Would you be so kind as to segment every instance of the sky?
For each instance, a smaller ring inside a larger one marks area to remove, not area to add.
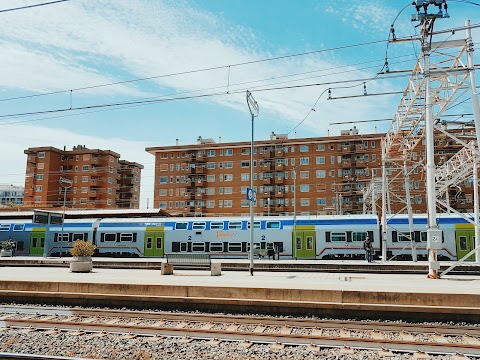
[[[261,109],[255,121],[255,140],[267,140],[272,132],[295,138],[339,135],[341,130],[356,126],[361,133],[387,132],[391,122],[371,122],[376,119],[392,119],[408,80],[406,75],[395,78],[379,75],[375,81],[366,82],[367,94],[393,92],[397,94],[363,97],[364,92],[363,83],[384,70],[386,56],[390,71],[412,69],[420,50],[418,42],[387,43],[392,22],[397,38],[414,36],[418,30],[410,19],[415,10],[410,1],[396,0],[241,0],[75,0],[6,12],[1,10],[42,3],[48,0],[2,0],[0,4],[0,184],[24,185],[26,158],[24,151],[30,147],[51,146],[70,149],[77,144],[116,151],[123,159],[143,164],[140,208],[153,203],[154,171],[154,156],[144,151],[146,147],[175,145],[177,138],[180,144],[195,144],[199,136],[223,142],[249,141],[251,136],[251,119],[246,100],[246,90],[250,91]],[[480,6],[459,0],[448,2],[450,18],[437,20],[436,29],[447,29],[463,26],[467,18],[474,24],[480,23]],[[472,38],[478,49],[480,32],[475,28]],[[476,64],[480,62],[476,51]]]

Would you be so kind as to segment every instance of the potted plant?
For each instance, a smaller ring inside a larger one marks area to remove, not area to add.
[[[70,252],[73,257],[72,261],[70,263],[70,272],[90,272],[93,268],[93,264],[91,256],[94,252],[97,247],[88,241],[78,240],[73,242],[73,246]]]
[[[10,257],[13,255],[13,251],[15,248],[15,243],[10,239],[7,240],[2,242],[1,241],[0,246],[1,250],[0,255],[2,257]]]

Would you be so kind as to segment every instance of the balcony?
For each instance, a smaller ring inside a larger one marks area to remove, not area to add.
[[[275,177],[274,180],[275,178],[274,183],[277,185],[283,185],[284,183],[285,182],[283,177]]]

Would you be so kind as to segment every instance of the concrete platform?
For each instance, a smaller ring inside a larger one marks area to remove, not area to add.
[[[256,272],[252,278],[247,271],[226,271],[219,277],[213,277],[206,271],[177,270],[174,275],[162,276],[159,270],[94,268],[93,272],[85,274],[69,272],[68,268],[40,267],[11,267],[5,266],[0,269],[0,301],[35,302],[45,302],[55,304],[83,305],[124,306],[137,308],[148,307],[183,310],[247,311],[252,312],[354,317],[385,317],[389,318],[459,320],[480,321],[480,276],[464,275],[460,276],[450,275],[438,280],[427,279],[426,274],[359,274],[315,272]]]
[[[283,271],[296,272],[317,272],[376,273],[389,274],[393,273],[406,274],[424,274],[428,272],[428,262],[424,261],[413,262],[409,261],[392,261],[383,263],[379,260],[369,264],[363,260],[279,260],[255,259],[255,268],[259,273],[264,271],[271,272]],[[158,270],[165,258],[115,258],[93,257],[95,268],[130,269],[141,269]],[[22,267],[35,266],[68,267],[71,257],[50,257],[46,258],[35,256],[17,256],[15,257],[0,257],[0,266],[18,266]],[[234,271],[249,270],[249,259],[212,259],[212,262],[221,263],[223,271]],[[450,274],[480,275],[480,264],[472,262],[466,262],[453,270]],[[441,271],[447,268],[454,262],[441,262]]]

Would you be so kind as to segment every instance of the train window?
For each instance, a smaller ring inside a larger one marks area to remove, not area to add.
[[[205,252],[205,243],[201,243],[193,242],[192,245],[192,252]]]
[[[313,237],[311,236],[307,236],[306,239],[306,250],[313,250]]]
[[[69,235],[68,233],[60,234],[62,233],[58,234],[58,241],[68,242],[69,240]]]
[[[228,251],[231,252],[241,252],[242,250],[242,244],[240,243],[229,243],[228,246]]]
[[[332,243],[333,241],[346,242],[347,240],[346,233],[344,232],[332,232],[331,235],[331,239]]]
[[[32,238],[32,247],[35,248],[37,247],[37,238],[33,237],[35,238]]]
[[[266,245],[266,249],[274,249],[274,243],[267,243]]]
[[[223,230],[224,228],[224,223],[222,222],[211,222],[210,227],[211,230]]]
[[[45,245],[45,238],[40,238],[40,247],[42,247],[42,249]]]
[[[146,246],[147,249],[152,249],[153,245],[152,247],[153,243],[152,245],[152,239],[151,237],[147,237]]]
[[[403,233],[399,232],[398,235],[398,240],[399,242],[404,241],[410,241],[410,237],[409,233]]]
[[[206,223],[204,222],[193,222],[192,229],[193,230],[204,230],[206,227]]]
[[[185,242],[181,242],[180,245],[180,252],[187,252],[187,243]]]
[[[107,242],[116,242],[116,240],[117,234],[115,233],[105,233],[104,236],[104,241]]]
[[[162,247],[162,239],[161,237],[157,237],[156,240],[156,247],[157,249],[161,249]]]
[[[254,243],[254,249],[261,249],[261,247],[260,243]],[[246,251],[249,252],[250,250],[250,245],[249,241],[246,245]]]
[[[175,230],[187,230],[188,226],[188,223],[184,222],[186,223],[176,223],[175,226]]]
[[[261,227],[261,222],[259,221],[254,221],[254,228],[256,229],[260,229]],[[247,227],[249,230],[250,226],[250,221],[248,221],[247,223]]]
[[[422,231],[421,234],[421,240],[422,242],[426,242],[427,240],[427,233],[426,231]]]
[[[84,234],[82,233],[74,233],[73,236],[73,241],[81,240],[85,240],[84,238]]]
[[[368,235],[367,232],[352,232],[352,241],[359,241],[363,242],[367,236]]]
[[[266,228],[269,229],[280,229],[280,222],[278,221],[267,221],[266,224]]]
[[[302,248],[302,238],[300,237],[296,237],[296,250],[301,250]]]
[[[233,221],[229,222],[228,228],[231,229],[241,229],[242,227],[242,222],[240,221]]]
[[[130,242],[134,241],[133,233],[121,233],[120,236],[120,241],[123,242]]]
[[[0,224],[0,231],[9,231],[10,227],[10,224]]]
[[[13,231],[23,231],[25,226],[24,224],[15,224],[13,228]]]
[[[223,252],[223,243],[219,242],[214,242],[216,243],[210,243],[210,252]]]
[[[459,236],[459,249],[463,251],[466,251],[467,249],[467,238],[464,236]]]

